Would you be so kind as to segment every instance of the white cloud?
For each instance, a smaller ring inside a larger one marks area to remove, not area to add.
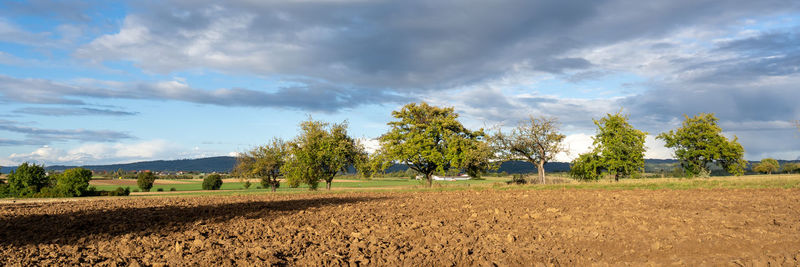
[[[87,143],[71,149],[62,149],[49,146],[43,146],[29,153],[13,153],[6,158],[0,160],[6,164],[16,165],[25,162],[34,162],[47,165],[72,165],[101,164],[122,163],[146,160],[156,160],[168,158],[176,158],[180,156],[191,156],[195,153],[184,153],[182,148],[167,141],[163,140],[150,140],[136,143]]]

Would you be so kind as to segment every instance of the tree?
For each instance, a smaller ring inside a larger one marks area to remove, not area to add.
[[[346,171],[347,167],[354,163],[356,150],[356,145],[354,139],[347,135],[347,123],[333,124],[310,120],[301,123],[301,134],[289,143],[290,156],[283,168],[289,186],[295,187],[302,183],[309,184],[311,191],[316,189],[320,179],[326,181],[326,189],[330,190],[332,181],[337,173]]]
[[[481,179],[481,176],[489,170],[496,170],[499,166],[499,161],[494,161],[495,157],[495,152],[489,142],[485,141],[472,142],[472,147],[466,150],[463,164],[463,168],[467,175],[468,175],[473,179]]]
[[[400,111],[393,111],[392,115],[396,120],[388,123],[390,130],[379,138],[381,143],[386,160],[403,162],[411,169],[424,175],[428,187],[432,186],[432,174],[437,171],[443,173],[453,168],[463,169],[469,150],[475,148],[475,142],[479,142],[485,135],[482,130],[476,131],[471,131],[467,129],[457,120],[458,116],[452,107],[442,108],[429,105],[424,102],[420,104],[412,103],[405,105]]]
[[[9,186],[9,190],[15,194],[22,196],[32,195],[41,191],[41,189],[50,185],[50,181],[46,175],[44,167],[40,165],[32,164],[25,162],[18,166],[16,170],[10,172],[7,178]]]
[[[57,185],[56,183],[57,192],[64,196],[74,197],[83,196],[88,192],[89,183],[92,177],[92,171],[81,168],[74,168],[63,171],[65,172],[57,175]]]
[[[578,179],[585,180],[597,180],[602,177],[602,173],[605,169],[603,161],[597,152],[591,152],[581,154],[575,159],[571,163],[569,174],[573,177]]]
[[[530,116],[530,122],[520,122],[517,127],[512,130],[510,134],[504,134],[499,130],[495,136],[496,143],[503,158],[507,160],[523,160],[533,163],[537,168],[538,176],[541,183],[545,183],[545,172],[544,165],[554,159],[555,155],[566,150],[563,144],[565,135],[559,133],[558,121],[554,118],[540,117]]]
[[[771,174],[780,170],[780,165],[778,161],[774,159],[770,158],[766,158],[759,161],[761,162],[757,164],[753,167],[753,171],[764,173]]]
[[[605,171],[613,175],[616,182],[621,177],[627,177],[638,174],[643,171],[645,162],[644,157],[645,147],[644,145],[646,133],[636,129],[628,123],[628,117],[619,113],[614,114],[607,114],[607,116],[599,120],[593,120],[595,125],[598,127],[597,134],[593,138],[593,144],[594,148],[587,154],[593,154],[577,158],[573,163],[573,168],[577,168],[580,170],[572,173],[583,179],[599,179],[600,173],[592,174],[586,173],[591,170],[598,171]],[[589,164],[586,166],[581,166],[581,164]]]
[[[354,167],[359,176],[363,178],[370,178],[374,172],[373,167],[371,163],[371,156],[366,150],[363,145],[364,144],[357,143],[356,148],[354,162]]]
[[[153,185],[156,178],[156,177],[152,172],[146,171],[142,171],[144,172],[139,172],[139,173],[137,177],[137,184],[140,189],[144,192],[149,192]]]
[[[742,175],[747,163],[744,159],[744,149],[738,142],[738,138],[734,136],[734,139],[729,141],[726,137],[722,135],[722,130],[717,124],[718,119],[712,114],[703,113],[691,118],[685,115],[685,120],[680,128],[659,134],[657,138],[666,141],[666,147],[674,149],[674,155],[680,162],[683,169],[691,176],[699,175],[706,176],[710,174],[708,164],[716,164],[721,166],[728,172],[735,175]]]
[[[789,163],[785,163],[782,168],[784,172],[789,173],[793,173],[799,170],[800,170],[800,163],[796,163],[790,162]]]
[[[223,183],[221,175],[219,174],[214,173],[209,175],[204,178],[202,185],[202,189],[205,190],[219,190],[221,187]]]
[[[274,193],[279,188],[280,183],[278,178],[283,174],[281,170],[287,160],[289,151],[287,143],[283,139],[275,138],[269,144],[257,147],[252,150],[237,157],[237,163],[234,171],[245,177],[256,177],[261,179],[261,183],[264,188],[270,187]]]

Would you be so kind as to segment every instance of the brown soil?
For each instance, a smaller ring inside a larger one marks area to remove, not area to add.
[[[0,209],[0,261],[8,265],[214,265],[251,265],[255,264],[328,265],[348,262],[372,265],[535,265],[539,263],[562,265],[612,264],[751,265],[799,265],[800,259],[800,189],[764,189],[756,190],[595,191],[591,190],[418,192],[254,195],[239,196],[173,197],[136,197],[62,202],[1,204]]]

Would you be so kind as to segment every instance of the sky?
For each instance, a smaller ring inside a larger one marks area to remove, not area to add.
[[[510,128],[532,116],[557,117],[570,151],[557,158],[565,162],[588,150],[596,128],[591,120],[621,111],[629,116],[631,125],[648,133],[646,158],[672,158],[672,152],[653,136],[680,126],[685,114],[715,113],[726,136],[739,139],[749,161],[769,157],[791,160],[800,159],[800,133],[793,124],[800,116],[800,1],[750,1],[684,0],[644,1],[446,1],[369,1],[363,0],[239,1],[170,0],[158,1],[0,1],[0,165],[7,166],[28,162],[50,165],[87,165],[234,155],[278,137],[289,140],[298,133],[298,123],[309,118],[333,122],[348,121],[350,134],[374,147],[374,139],[387,131],[392,112],[408,103],[424,101],[434,105],[454,107],[462,123],[469,128]]]

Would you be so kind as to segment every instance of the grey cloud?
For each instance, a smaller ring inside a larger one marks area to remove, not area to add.
[[[585,59],[569,56],[572,50],[646,36],[657,36],[694,23],[717,23],[750,14],[771,14],[797,8],[798,4],[784,1],[687,1],[652,2],[635,1],[501,1],[479,2],[402,1],[398,2],[346,1],[314,3],[230,1],[223,7],[216,6],[214,1],[176,1],[154,4],[141,4],[135,14],[130,15],[119,33],[100,37],[77,51],[76,56],[100,62],[111,60],[129,60],[148,70],[166,72],[199,67],[271,75],[304,76],[357,87],[412,90],[448,88],[477,82],[509,72],[518,67],[547,72],[558,73],[573,69],[585,69],[593,65]]]
[[[54,142],[77,141],[100,142],[114,142],[126,139],[133,139],[134,137],[126,133],[107,130],[66,129],[48,129],[31,127],[22,125],[18,122],[5,120],[0,120],[0,131],[5,131],[25,134],[26,140],[6,140],[10,144],[37,144],[42,145]]]
[[[0,94],[6,99],[19,103],[44,104],[64,104],[81,105],[86,104],[81,99],[89,98],[112,99],[172,100],[203,104],[227,106],[264,107],[278,107],[327,112],[334,112],[346,108],[354,108],[362,105],[407,102],[413,100],[411,96],[395,94],[390,91],[349,88],[307,80],[298,80],[297,85],[283,87],[274,92],[268,92],[237,88],[209,90],[193,88],[183,82],[171,81],[148,83],[124,83],[101,81],[92,81],[79,85],[67,85],[43,79],[21,79],[0,75]],[[28,108],[17,111],[20,113],[46,115],[135,115],[130,112],[88,108]]]
[[[53,116],[130,116],[138,114],[138,112],[131,112],[107,109],[87,108],[55,108],[33,107],[27,107],[19,109],[13,111],[14,113],[34,115]]]

